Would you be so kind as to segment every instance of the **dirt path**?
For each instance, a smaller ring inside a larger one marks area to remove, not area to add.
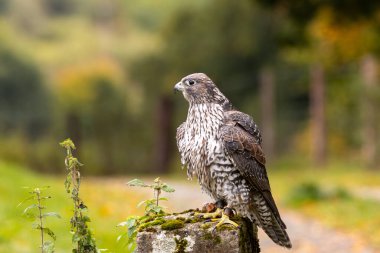
[[[280,208],[282,216],[286,223],[288,228],[288,232],[293,244],[293,249],[289,251],[276,245],[260,230],[260,243],[263,253],[269,252],[274,253],[290,252],[295,253],[376,253],[376,251],[372,249],[359,239],[353,235],[346,234],[332,229],[328,229],[316,221],[308,219],[295,212],[284,210]],[[209,197],[205,194],[202,194],[198,186],[194,183],[179,184],[175,182],[170,183],[176,190],[176,194],[170,195],[170,202],[176,203],[176,207],[172,207],[175,211],[179,211],[191,208],[195,206],[201,206],[205,203],[210,201]]]

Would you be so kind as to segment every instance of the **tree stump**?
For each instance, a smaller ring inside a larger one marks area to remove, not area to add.
[[[217,222],[208,222],[204,219],[197,217],[191,212],[180,213],[157,218],[143,225],[137,235],[137,247],[136,252],[141,253],[180,253],[187,252],[218,253],[259,253],[260,251],[257,234],[257,227],[252,224],[249,220],[239,217],[231,218],[240,225],[240,229],[229,225],[224,225],[217,229],[214,229]]]

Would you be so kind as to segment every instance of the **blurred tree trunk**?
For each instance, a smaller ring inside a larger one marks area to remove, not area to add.
[[[171,157],[171,139],[175,137],[170,135],[170,129],[172,121],[173,115],[173,102],[171,98],[167,95],[161,95],[157,103],[155,118],[155,134],[156,136],[154,149],[155,153],[153,168],[154,172],[159,173],[167,173],[169,170],[169,165]]]
[[[275,92],[274,75],[272,69],[268,68],[261,68],[259,79],[260,92],[261,128],[263,132],[263,148],[265,152],[268,156],[273,158],[275,155],[275,132],[274,128],[275,108]]]
[[[365,163],[368,168],[374,168],[376,165],[376,158],[377,152],[376,148],[378,137],[377,129],[376,124],[376,117],[377,111],[375,91],[376,86],[378,82],[378,76],[377,68],[378,66],[375,58],[371,55],[367,55],[362,59],[361,66],[361,72],[363,84],[362,111],[363,118],[362,137],[362,156]]]
[[[319,62],[311,67],[310,76],[311,80],[310,93],[310,104],[311,126],[311,140],[312,148],[311,146],[312,157],[313,161],[316,166],[321,166],[325,165],[327,152],[326,151],[326,130],[325,107],[325,82],[324,71],[323,67]]]

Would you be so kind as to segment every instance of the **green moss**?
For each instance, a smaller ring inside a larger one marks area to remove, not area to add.
[[[231,225],[225,225],[227,224],[223,225],[219,227],[218,228],[219,231],[228,231],[236,230],[240,229],[236,227]]]
[[[167,221],[161,225],[161,229],[166,230],[173,230],[178,229],[184,227],[184,221],[180,220],[169,220]]]
[[[206,230],[210,228],[211,228],[211,224],[207,223],[203,224],[201,226],[202,229]]]
[[[154,226],[160,225],[166,222],[164,218],[160,217],[158,217],[151,221],[147,222],[144,223],[140,225],[138,231],[141,231],[146,230],[147,232],[147,228]]]
[[[185,222],[186,218],[182,217],[177,217],[176,220],[180,220]]]
[[[213,238],[213,237],[212,233],[208,232],[206,232],[202,237],[202,239],[207,240],[212,240]]]
[[[164,223],[165,222],[167,221],[162,217],[159,217],[157,218],[153,221],[152,220],[152,225],[160,225]]]
[[[141,225],[142,224],[147,223],[157,219],[158,218],[166,216],[166,214],[164,213],[159,213],[161,214],[151,215],[146,215],[141,217],[139,221]]]
[[[203,241],[204,240],[212,241],[214,243],[212,244],[217,244],[221,243],[221,240],[220,236],[207,231],[207,233],[206,231],[202,237]]]
[[[204,221],[205,220],[198,216],[194,216],[190,218],[187,218],[185,221],[185,223],[195,223]]]
[[[186,248],[188,244],[187,240],[183,238],[181,239],[177,239],[175,236],[174,240],[175,238],[176,247],[174,253],[184,253]]]
[[[149,222],[153,220],[154,220],[155,217],[151,216],[144,216],[140,218],[140,223],[144,223]]]

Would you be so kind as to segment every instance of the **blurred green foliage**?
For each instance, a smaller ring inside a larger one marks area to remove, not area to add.
[[[341,187],[336,188],[332,189],[324,189],[319,185],[315,182],[305,182],[296,186],[289,194],[287,202],[294,206],[299,206],[314,202],[323,201],[325,202],[331,200],[347,199],[351,197],[350,193],[345,188]]]
[[[54,147],[59,140],[69,135],[80,147],[79,155],[86,163],[85,172],[96,174],[157,171],[166,172],[178,164],[175,148],[175,129],[186,116],[186,104],[181,97],[172,96],[172,87],[183,76],[193,72],[206,72],[238,108],[252,115],[260,125],[261,120],[259,100],[259,77],[262,69],[269,69],[274,73],[276,85],[276,103],[275,125],[276,147],[278,154],[286,156],[293,153],[308,156],[310,152],[309,97],[309,69],[315,61],[321,61],[325,69],[328,85],[326,89],[326,106],[329,154],[333,157],[357,158],[361,140],[360,102],[363,92],[358,63],[365,54],[378,55],[380,42],[378,5],[374,2],[357,5],[357,1],[300,1],[290,5],[285,1],[258,1],[198,0],[185,3],[173,0],[162,2],[150,0],[133,1],[117,0],[75,1],[43,0],[35,3],[18,0],[0,0],[0,142],[0,158],[25,164],[41,171],[52,172],[59,171],[60,155]],[[378,89],[373,92],[375,97],[380,94]]]
[[[31,139],[39,137],[48,129],[51,122],[50,101],[49,92],[43,83],[41,74],[35,63],[28,61],[21,56],[1,45],[0,46],[0,64],[1,68],[0,75],[0,132],[7,134],[17,131],[22,131],[27,137]]]

